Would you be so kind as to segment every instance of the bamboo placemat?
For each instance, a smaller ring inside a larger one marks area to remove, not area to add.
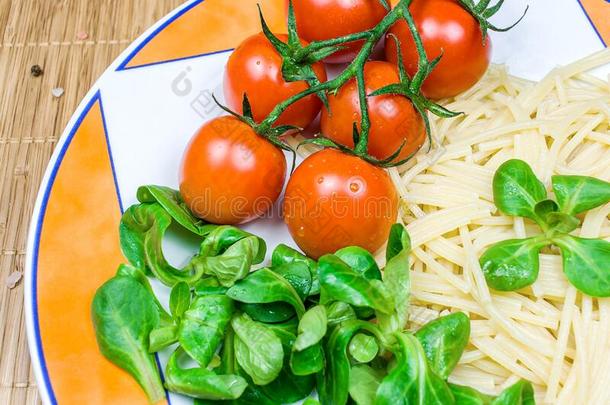
[[[181,0],[0,0],[0,404],[35,404],[40,402],[28,355],[23,306],[23,279],[11,290],[6,284],[7,277],[13,273],[23,271],[26,240],[32,209],[43,174],[57,140],[81,99],[97,78],[122,50],[149,26],[180,4]],[[32,65],[40,65],[45,73],[36,78],[30,73]],[[65,90],[60,97],[53,95],[53,88]]]

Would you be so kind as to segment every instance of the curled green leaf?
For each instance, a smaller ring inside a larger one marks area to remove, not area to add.
[[[380,280],[369,280],[357,272],[336,256],[332,255],[326,255],[319,259],[318,266],[320,283],[323,290],[328,296],[334,300],[342,301],[358,307],[367,307],[388,314],[393,312],[392,299],[389,292]]]
[[[172,222],[172,218],[159,203],[145,203],[130,207],[122,216],[119,229],[121,248],[125,256],[133,266],[151,273],[165,285],[172,286],[180,282],[184,282],[191,285],[201,278],[204,269],[193,269],[179,270],[170,265],[165,258],[162,249],[162,241],[165,233]]]
[[[125,264],[121,264],[117,271],[116,276],[123,276],[132,278],[143,286],[152,296],[159,315],[159,326],[164,326],[173,325],[173,321],[171,315],[167,313],[167,312],[155,295],[153,290],[150,284],[148,277],[139,269],[130,265]]]
[[[233,302],[229,297],[221,295],[214,296],[210,295],[198,297],[194,300],[189,309],[185,312],[182,320],[180,324],[179,337],[179,342],[184,350],[203,367],[207,367],[221,343],[234,311],[234,306]]]
[[[300,318],[305,312],[305,307],[299,295],[291,284],[280,275],[268,269],[261,269],[249,274],[245,279],[237,283],[227,291],[227,296],[237,301],[252,304],[259,304],[281,302],[289,303],[294,309]]]
[[[355,312],[351,305],[341,301],[334,301],[327,305],[326,309],[328,324],[329,327],[334,326],[346,321],[356,319],[357,317]]]
[[[281,276],[290,283],[303,301],[309,296],[313,282],[311,273],[307,264],[295,262],[295,263],[272,267],[271,270]]]
[[[450,383],[449,386],[454,397],[456,405],[490,405],[493,399],[493,397],[482,393],[473,388],[465,386],[462,386]]]
[[[181,318],[188,309],[190,305],[191,297],[191,291],[189,286],[184,282],[178,282],[172,289],[170,295],[170,310],[173,317],[177,318]]]
[[[411,242],[408,233],[403,225],[395,224],[391,229],[386,251],[387,263],[384,269],[383,284],[389,292],[393,300],[393,310],[390,314],[378,313],[377,316],[380,328],[388,335],[404,329],[408,318],[408,314],[410,291],[409,257],[411,252]]]
[[[228,288],[221,285],[219,281],[214,277],[208,277],[200,280],[194,285],[194,292],[196,296],[213,295],[221,295],[225,294]]]
[[[177,325],[171,325],[167,326],[159,327],[152,330],[149,337],[149,352],[154,353],[158,352],[167,347],[177,342],[179,335],[179,330]]]
[[[255,236],[234,226],[222,226],[217,226],[213,231],[208,234],[201,244],[199,255],[205,257],[222,255],[230,247],[243,239]],[[264,260],[266,252],[266,242],[261,238],[256,237],[258,240],[252,261],[254,265],[260,263]]]
[[[109,360],[133,376],[146,393],[151,403],[155,403],[164,398],[165,394],[154,357],[149,352],[149,334],[159,325],[159,315],[152,294],[141,284],[131,277],[117,276],[108,281],[98,289],[94,297],[91,311],[98,345],[103,355]]]
[[[165,379],[165,383],[168,389],[174,392],[192,397],[201,399],[218,401],[223,400],[233,400],[239,398],[243,393],[249,384],[240,376],[232,374],[219,375],[205,368],[181,368],[179,364],[179,358],[184,353],[179,347],[170,357],[166,368]]]
[[[442,405],[454,403],[453,395],[447,383],[429,367],[424,350],[418,339],[409,334],[396,333],[396,346],[393,350],[396,357],[396,365],[382,381],[377,391],[376,405],[404,405],[413,404]]]
[[[525,380],[521,380],[507,388],[496,398],[491,403],[491,405],[535,405],[534,391],[531,383]]]
[[[354,246],[342,248],[334,254],[353,269],[369,280],[382,280],[381,272],[373,256],[366,250],[359,247]]]
[[[317,263],[312,259],[307,257],[296,250],[283,244],[279,244],[274,250],[272,254],[272,268],[274,269],[292,263],[304,263],[309,269],[311,274],[312,284],[309,293],[310,296],[320,294],[320,288],[317,269]]]
[[[383,371],[375,369],[367,365],[361,364],[353,366],[350,372],[349,385],[349,393],[351,398],[359,405],[375,405],[376,392],[384,376]]]
[[[233,286],[235,282],[244,278],[250,271],[252,265],[261,262],[261,251],[264,258],[265,245],[263,240],[255,236],[248,236],[240,238],[225,249],[224,246],[212,245],[205,245],[205,240],[199,255],[192,259],[186,269],[192,269],[196,273],[201,273],[210,275],[216,277],[222,286],[229,287]],[[227,243],[227,240],[218,242],[221,244]]]
[[[552,183],[554,192],[562,212],[571,215],[575,215],[595,208],[610,202],[610,183],[599,179],[583,176],[552,176]]]
[[[284,353],[281,340],[277,337],[275,333],[262,324],[251,320],[247,315],[243,314],[233,318],[231,324],[235,334],[235,356],[238,363],[257,385],[265,385],[270,383],[278,377],[283,367],[283,363]]]
[[[610,297],[610,242],[600,239],[590,239],[580,238],[569,235],[563,235],[552,240],[560,247],[563,259],[563,266],[564,272],[570,283],[583,293],[596,297]]]
[[[470,334],[470,319],[463,312],[459,312],[438,318],[430,322],[425,325],[415,333],[415,337],[419,340],[424,350],[430,366],[435,373],[443,379],[447,379],[450,374],[457,365],[469,340]]]
[[[290,367],[293,374],[300,376],[305,376],[315,374],[322,370],[325,362],[323,349],[321,343],[317,343],[301,351],[292,351],[290,357]]]
[[[318,379],[318,393],[323,404],[344,404],[348,401],[349,390],[350,372],[351,366],[348,354],[348,346],[354,335],[359,332],[364,331],[372,334],[379,340],[383,340],[382,334],[376,326],[370,322],[355,320],[351,320],[343,323],[333,330],[326,344],[325,351],[326,361],[327,359],[326,368],[323,373]]]
[[[168,187],[149,185],[139,187],[137,191],[137,198],[142,203],[157,203],[162,206],[167,213],[179,224],[186,229],[197,235],[204,236],[216,228],[216,225],[208,224],[193,215],[184,202],[179,192]]]
[[[526,239],[514,239],[503,241],[491,246],[480,258],[480,265],[489,286],[500,291],[514,291],[528,286],[534,283],[538,277],[539,267],[539,254],[541,249],[549,243],[544,237],[534,237]]]
[[[308,310],[303,316],[298,325],[298,334],[294,346],[294,350],[301,351],[316,344],[321,341],[326,334],[327,330],[327,321],[326,310],[324,306],[318,305]]]
[[[536,176],[529,165],[524,161],[516,159],[512,159],[502,164],[496,172],[493,181],[493,191],[495,204],[505,215],[520,216],[540,221],[540,219],[535,212],[535,205],[546,199],[547,193],[544,185]]]
[[[361,363],[369,363],[376,357],[379,352],[379,346],[376,339],[372,336],[363,333],[359,333],[354,336],[351,341],[349,345],[349,353],[356,362]]]

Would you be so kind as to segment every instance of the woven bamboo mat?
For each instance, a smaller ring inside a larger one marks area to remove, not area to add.
[[[40,403],[30,364],[26,339],[23,303],[23,280],[11,290],[5,282],[10,274],[23,271],[26,240],[32,209],[43,174],[57,140],[78,103],[97,78],[121,51],[151,24],[180,4],[181,0],[0,0],[0,404],[31,404]],[[38,77],[31,76],[31,67],[36,64],[42,67],[44,74]],[[62,97],[53,96],[52,89],[64,88]]]

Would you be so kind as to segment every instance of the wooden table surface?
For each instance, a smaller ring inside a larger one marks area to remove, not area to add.
[[[23,279],[12,289],[7,286],[7,276],[23,270],[27,235],[31,214],[41,180],[58,138],[81,99],[97,78],[122,50],[148,27],[180,4],[183,0],[0,0],[0,404],[32,404],[40,402],[28,354],[23,305]],[[45,73],[35,78],[31,73],[32,65],[39,65]],[[65,90],[61,97],[54,96],[53,88]]]

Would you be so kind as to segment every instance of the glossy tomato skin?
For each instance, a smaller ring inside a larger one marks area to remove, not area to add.
[[[308,255],[316,259],[326,254],[347,246],[359,246],[371,252],[375,252],[385,243],[391,227],[398,215],[398,195],[388,175],[383,169],[373,166],[359,158],[331,149],[326,149],[309,156],[294,172],[288,183],[284,200],[284,219],[293,238],[299,247]]]
[[[310,42],[335,38],[358,32],[365,31],[374,27],[389,13],[381,4],[379,0],[293,0],[293,4],[299,36]],[[359,41],[347,44],[347,48],[334,54],[326,59],[326,63],[344,63],[353,60],[361,48],[363,41]]]
[[[180,173],[180,192],[185,202],[197,217],[216,224],[237,224],[246,222],[263,215],[270,209],[281,193],[286,175],[286,159],[281,150],[254,132],[251,127],[231,116],[217,117],[203,125],[195,135],[186,149],[182,161]]]
[[[236,112],[243,113],[242,104],[244,92],[248,96],[255,121],[259,122],[266,118],[276,105],[288,98],[307,89],[309,85],[304,81],[294,82],[286,82],[282,75],[282,58],[265,36],[259,33],[244,40],[231,55],[226,65],[224,77],[224,94],[227,105]],[[303,128],[309,125],[319,113],[322,103],[314,94],[306,97],[290,106],[279,118],[276,125],[293,125]],[[321,82],[326,81],[327,77],[323,63],[319,62],[313,65],[314,72]],[[276,35],[282,41],[287,42],[287,35]]]
[[[397,95],[383,95],[368,98],[369,114],[371,125],[369,136],[369,154],[379,159],[384,159],[390,156],[406,142],[397,160],[402,160],[418,150],[425,143],[426,136],[424,123],[422,118],[408,98]],[[338,90],[337,95],[330,95],[329,100],[330,113],[325,107],[322,111],[321,122],[322,134],[337,142],[347,146],[353,147],[353,121],[360,127],[361,113],[356,79],[352,79]],[[388,62],[372,61],[366,63],[364,69],[365,81],[367,94],[392,83],[399,83],[399,74],[396,66]]]
[[[431,60],[442,54],[443,58],[425,82],[422,90],[427,97],[434,99],[440,99],[455,96],[467,90],[479,81],[489,67],[492,50],[491,40],[488,35],[484,45],[481,29],[477,20],[454,0],[415,0],[410,7],[413,17],[422,39],[427,56]],[[415,74],[419,58],[414,41],[406,23],[402,19],[390,29],[387,37],[385,50],[387,60],[396,63],[397,59],[397,51],[395,41],[388,35],[393,34],[400,40],[402,53],[409,75]]]

